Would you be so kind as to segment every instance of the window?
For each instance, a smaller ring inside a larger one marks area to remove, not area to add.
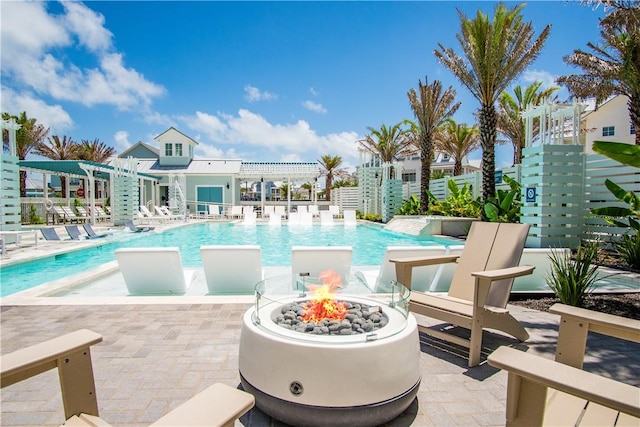
[[[630,126],[630,134],[632,134],[632,135],[636,133],[635,127],[633,123],[631,123]]]
[[[449,155],[445,153],[442,158],[442,162],[448,162],[450,161],[450,157]]]
[[[175,146],[175,155],[181,157],[183,154],[182,147],[182,143],[176,143]]]
[[[615,127],[613,126],[606,126],[602,128],[602,136],[614,136],[615,134]]]
[[[407,182],[416,182],[416,172],[410,172],[406,173],[403,173],[402,176],[402,181],[406,183]]]
[[[189,157],[192,158],[193,158],[193,146],[191,145],[187,146],[189,147]]]
[[[173,155],[172,152],[172,144],[165,144],[165,156],[170,157]]]

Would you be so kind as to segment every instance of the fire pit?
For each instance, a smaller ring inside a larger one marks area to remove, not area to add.
[[[408,290],[400,284],[390,283],[387,292],[373,294],[354,279],[338,293],[331,274],[330,278],[306,279],[301,291],[295,294],[290,291],[277,291],[285,284],[291,284],[291,276],[269,278],[256,285],[256,304],[244,314],[239,355],[239,368],[243,388],[255,396],[257,407],[274,418],[293,426],[375,426],[394,419],[408,407],[416,396],[420,381],[418,328],[415,319],[407,310]]]

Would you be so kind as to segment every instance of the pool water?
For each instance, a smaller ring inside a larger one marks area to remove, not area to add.
[[[96,247],[88,248],[27,263],[0,268],[0,298],[51,281],[56,280],[91,269],[115,260],[114,251],[119,248],[144,247],[178,247],[184,267],[198,267],[202,265],[199,249],[203,245],[261,245],[262,266],[283,266],[291,264],[291,246],[351,246],[353,250],[352,265],[367,266],[380,265],[387,246],[423,246],[460,244],[457,240],[434,237],[429,239],[396,233],[374,225],[359,225],[355,227],[346,227],[338,225],[328,227],[319,225],[290,227],[273,227],[266,225],[247,226],[229,223],[202,223],[173,229],[160,233],[127,233],[107,237],[114,242]]]

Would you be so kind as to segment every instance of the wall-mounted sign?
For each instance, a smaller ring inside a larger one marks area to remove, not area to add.
[[[501,184],[503,180],[502,175],[502,170],[496,170],[494,174],[494,180],[495,184]]]
[[[525,195],[526,201],[527,202],[535,202],[536,200],[536,188],[534,187],[528,187],[527,186]]]

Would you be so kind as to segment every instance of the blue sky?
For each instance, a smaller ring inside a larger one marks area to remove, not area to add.
[[[248,161],[315,161],[325,154],[342,156],[345,167],[355,167],[359,161],[356,141],[368,133],[367,127],[379,128],[413,118],[405,93],[426,78],[454,87],[463,106],[454,117],[459,122],[472,123],[478,104],[433,54],[439,43],[461,53],[456,37],[460,24],[457,8],[472,18],[479,8],[492,15],[496,2],[483,1],[365,2],[285,2],[145,1],[33,2],[1,1],[1,111],[17,115],[21,110],[51,128],[51,135],[66,135],[78,141],[97,138],[120,151],[139,141],[155,144],[153,138],[172,126],[200,142],[196,155],[203,157],[239,158]],[[536,37],[547,23],[552,25],[550,36],[541,55],[515,84],[527,85],[539,79],[549,86],[557,76],[574,72],[561,58],[590,42],[599,42],[598,18],[603,17],[604,9],[585,6],[575,1],[529,1],[523,11],[524,20],[534,23]],[[504,146],[497,149],[497,166],[511,164],[512,148]],[[564,100],[569,95],[563,88],[559,97]],[[470,157],[480,158],[480,151]]]

